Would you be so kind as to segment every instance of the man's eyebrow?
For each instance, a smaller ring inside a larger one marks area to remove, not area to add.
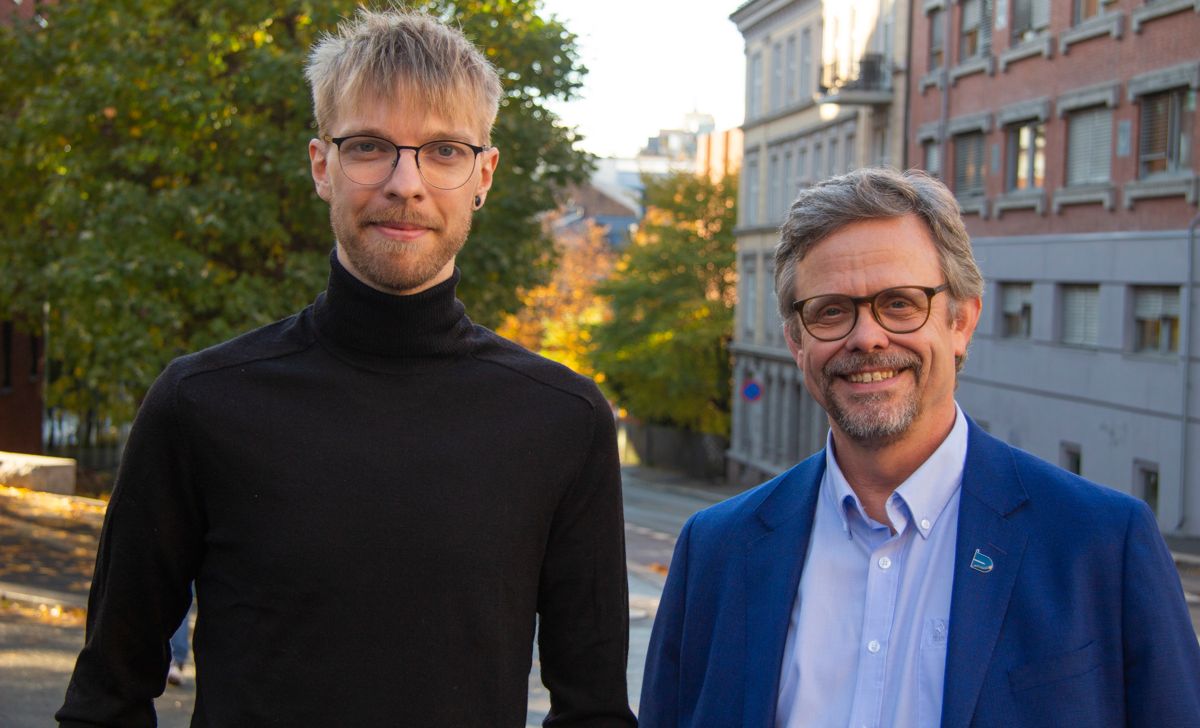
[[[437,140],[464,141],[470,138],[470,134],[462,130],[449,131],[442,129],[423,135],[424,143]],[[345,132],[341,137],[362,136],[370,136],[392,141],[386,132],[374,127],[364,127]]]

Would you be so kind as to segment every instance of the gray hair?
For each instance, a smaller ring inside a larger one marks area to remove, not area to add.
[[[319,134],[329,133],[340,109],[353,108],[364,99],[380,99],[393,104],[404,99],[446,119],[468,120],[482,136],[476,143],[488,144],[502,91],[499,75],[483,54],[459,31],[421,12],[396,8],[378,12],[359,8],[355,15],[339,24],[337,32],[325,34],[312,48],[305,71],[311,90]]]
[[[821,182],[802,191],[792,205],[781,230],[781,237],[774,254],[775,291],[786,336],[798,343],[802,328],[792,307],[797,264],[820,242],[843,227],[856,222],[916,215],[926,224],[936,248],[942,272],[949,286],[952,315],[955,302],[983,296],[983,282],[957,202],[945,185],[923,171],[914,169],[902,173],[888,168],[862,168]]]

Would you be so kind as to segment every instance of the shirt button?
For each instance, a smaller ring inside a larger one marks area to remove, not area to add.
[[[922,519],[920,523],[920,528],[923,530],[929,530],[931,527],[931,522],[927,519]]]
[[[875,654],[879,652],[881,648],[880,644],[877,640],[873,640],[868,643],[867,648],[870,653]]]
[[[890,568],[893,562],[888,557],[884,556],[878,560],[878,565],[880,569],[886,570]]]

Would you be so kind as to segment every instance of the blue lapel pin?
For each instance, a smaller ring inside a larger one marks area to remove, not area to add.
[[[992,572],[994,565],[992,558],[982,553],[981,549],[976,549],[970,565],[971,568],[982,573]]]

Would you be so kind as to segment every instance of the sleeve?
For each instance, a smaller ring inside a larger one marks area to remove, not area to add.
[[[1138,502],[1127,527],[1125,545],[1122,617],[1127,725],[1142,728],[1170,728],[1200,725],[1200,650],[1183,594],[1178,571],[1158,530],[1153,514],[1145,504]]]
[[[681,644],[686,612],[686,578],[688,566],[688,546],[695,515],[685,523],[677,540],[665,586],[655,618],[648,648],[639,709],[639,722],[646,727],[665,727],[679,725],[679,689],[681,674]]]
[[[636,726],[636,722],[628,703],[626,675],[629,627],[628,598],[620,472],[613,419],[608,407],[594,406],[590,448],[579,473],[558,505],[552,522],[540,578],[538,604],[538,637],[542,680],[550,692],[551,708],[544,726]]]
[[[190,585],[201,558],[202,511],[192,488],[186,454],[186,440],[177,423],[176,390],[169,368],[152,387],[135,418],[102,529],[88,604],[85,644],[77,660],[62,707],[55,717],[64,728],[107,726],[127,728],[151,727],[157,723],[152,700],[163,692],[170,655],[168,640],[185,616],[191,601]]]

